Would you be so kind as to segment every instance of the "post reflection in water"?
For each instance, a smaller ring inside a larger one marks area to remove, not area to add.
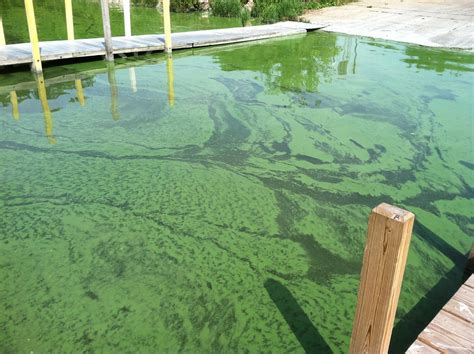
[[[358,42],[357,38],[348,37],[344,37],[344,43],[341,47],[342,52],[338,60],[337,71],[339,75],[347,75],[350,70],[350,63],[352,59],[352,74],[356,74],[356,70],[357,50]]]
[[[53,134],[53,125],[52,116],[47,99],[47,97],[44,77],[42,73],[35,75],[35,79],[36,79],[39,98],[41,102],[44,117],[45,131],[46,136],[50,144],[55,144],[56,140]]]
[[[75,81],[76,93],[78,100],[81,106],[84,106],[85,104],[85,99],[83,90],[82,83],[80,79],[76,79]]]
[[[132,67],[130,68],[129,69],[129,73],[130,81],[132,92],[136,93],[137,92],[137,88],[136,75],[135,69],[136,68]]]
[[[110,88],[111,98],[111,112],[113,120],[119,120],[120,116],[119,117],[118,106],[118,90],[116,78],[115,73],[115,67],[113,62],[107,62],[108,76],[108,80]]]
[[[174,105],[174,78],[173,63],[172,58],[169,54],[167,57],[167,67],[168,87],[168,101],[170,106],[173,107]]]
[[[16,92],[17,91],[10,91],[10,100],[12,107],[12,113],[13,117],[15,120],[19,120],[20,118],[18,104],[18,98]]]

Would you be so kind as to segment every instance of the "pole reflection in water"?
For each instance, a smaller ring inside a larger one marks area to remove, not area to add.
[[[85,104],[85,99],[83,90],[82,83],[80,79],[76,79],[75,82],[76,91],[76,95],[81,106],[84,106]]]
[[[18,104],[18,100],[17,96],[16,91],[10,91],[10,100],[12,107],[12,113],[13,117],[15,120],[19,120],[20,117],[19,112]]]
[[[134,93],[138,92],[137,91],[137,87],[136,76],[135,68],[131,67],[130,69],[129,67],[129,73],[131,88]]]
[[[108,80],[110,88],[111,98],[111,112],[113,120],[119,120],[120,116],[119,117],[118,106],[118,91],[115,73],[115,67],[113,62],[107,62],[108,76]]]
[[[35,79],[36,79],[39,98],[41,102],[44,117],[45,131],[46,136],[50,144],[55,144],[56,140],[53,134],[53,126],[52,115],[48,104],[45,84],[44,77],[42,73],[35,75]]]
[[[174,105],[174,78],[173,63],[171,55],[167,55],[167,66],[168,86],[168,101],[170,106],[173,107]]]

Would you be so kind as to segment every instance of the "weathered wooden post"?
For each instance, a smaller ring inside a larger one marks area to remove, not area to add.
[[[12,113],[13,117],[15,120],[19,120],[20,116],[19,114],[18,99],[16,91],[12,90],[14,91],[10,91],[10,100],[12,107]]]
[[[6,45],[5,34],[4,36],[3,20],[1,16],[0,17],[0,45]]]
[[[122,1],[123,5],[124,25],[125,32],[125,36],[127,37],[131,37],[131,21],[130,4],[130,0],[124,0]]]
[[[171,31],[170,10],[170,0],[163,0],[163,20],[164,24],[165,46],[165,50],[167,53],[171,53],[172,51]]]
[[[76,79],[75,81],[75,85],[77,97],[79,102],[81,106],[83,106],[85,105],[85,101],[83,89],[81,80],[80,79]]]
[[[41,60],[39,43],[38,39],[36,23],[34,11],[33,0],[24,0],[27,19],[28,28],[29,34],[32,50],[32,71],[38,73],[42,73],[42,65]]]
[[[173,107],[174,105],[174,77],[173,64],[172,57],[169,55],[167,58],[167,67],[168,87],[168,101],[170,106]]]
[[[354,354],[372,353],[383,354],[388,352],[399,296],[409,248],[415,215],[405,210],[383,203],[373,209],[369,218],[368,233],[363,261],[360,285],[358,295],[358,302],[354,321],[349,353]]]
[[[71,41],[75,39],[74,36],[73,14],[72,5],[72,0],[65,0],[65,9],[66,17],[67,35],[67,39]]]
[[[46,88],[44,79],[43,74],[37,74],[36,77],[38,93],[42,107],[44,119],[45,129],[45,133],[48,140],[49,144],[56,144],[56,140],[53,134],[53,124],[52,115],[49,106],[47,98]]]
[[[104,41],[106,54],[105,55],[105,59],[108,61],[113,61],[114,59],[112,43],[112,38],[110,22],[109,11],[109,1],[107,0],[101,0],[102,19],[103,23]]]

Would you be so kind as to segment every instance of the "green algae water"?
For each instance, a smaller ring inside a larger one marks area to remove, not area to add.
[[[178,352],[201,353],[268,352],[347,353],[356,301],[368,214],[378,203],[387,202],[409,209],[417,216],[392,342],[392,352],[398,353],[408,346],[462,281],[463,267],[473,239],[473,104],[474,56],[470,53],[443,51],[333,34],[314,33],[306,35],[234,46],[178,52],[169,60],[161,54],[117,60],[113,66],[98,62],[46,68],[44,80],[27,72],[0,75],[0,285],[0,340],[2,352]]]
[[[64,0],[34,0],[38,34],[40,41],[55,40],[67,40]],[[75,39],[103,37],[102,19],[99,0],[73,0],[73,14]],[[23,0],[0,0],[0,16],[3,16],[3,22],[6,41],[8,44],[29,42],[26,14]],[[205,16],[197,13],[171,13],[172,32],[180,32],[241,26],[241,18],[225,18],[213,16]],[[131,11],[132,35],[163,33],[163,17],[160,11],[155,8],[132,6]],[[111,30],[113,36],[124,36],[124,23],[122,9],[118,4],[111,4],[110,11]]]

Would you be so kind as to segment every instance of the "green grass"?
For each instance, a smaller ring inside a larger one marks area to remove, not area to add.
[[[213,15],[223,17],[241,17],[241,5],[240,0],[211,0],[211,6]]]

